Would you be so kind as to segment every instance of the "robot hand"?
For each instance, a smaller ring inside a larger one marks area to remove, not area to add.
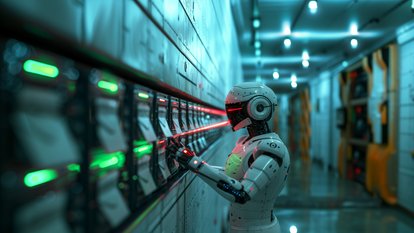
[[[190,168],[189,163],[194,156],[196,156],[194,152],[192,151],[187,147],[176,139],[172,138],[169,145],[168,145],[166,149],[169,151],[176,161],[177,160],[184,168],[188,169]]]

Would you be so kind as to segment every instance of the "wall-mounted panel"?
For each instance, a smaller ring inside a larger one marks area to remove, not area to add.
[[[414,68],[413,64],[414,58],[414,41],[412,37],[413,29],[411,30],[400,35],[403,44],[400,44],[399,49],[400,53],[399,58],[400,63],[399,68],[400,72],[399,77],[398,97],[399,101],[399,127],[398,136],[399,140],[398,151],[399,160],[398,171],[398,197],[400,205],[414,212],[414,193],[411,186],[414,182],[414,147],[413,145],[414,137]]]
[[[53,30],[61,36],[75,41],[80,42],[82,38],[82,23],[84,12],[84,4],[82,1],[72,0],[55,1],[45,0],[28,0],[24,1],[6,0],[2,0],[3,4],[20,14],[29,19],[38,21],[41,25]]]
[[[100,52],[117,59],[122,55],[122,39],[124,31],[123,29],[124,5],[125,1],[113,0],[106,1],[84,0],[84,34],[83,36],[85,45],[92,47]]]
[[[148,55],[149,57],[148,48],[148,35],[147,31],[150,24],[150,20],[146,16],[133,0],[125,0],[125,11],[124,28],[124,45],[123,52],[121,57],[121,61],[127,65],[133,68],[144,72],[148,72]]]

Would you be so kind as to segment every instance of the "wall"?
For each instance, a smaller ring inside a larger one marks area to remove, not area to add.
[[[281,95],[279,96],[278,105],[278,125],[279,132],[277,132],[284,143],[287,145],[289,144],[288,137],[289,139],[288,115],[289,117],[289,105],[288,107],[289,101],[289,96],[287,95]]]
[[[340,132],[336,127],[336,108],[340,107],[339,92],[339,84],[336,73],[325,72],[322,73],[310,83],[310,96],[312,108],[311,111],[311,150],[310,154],[312,159],[322,162],[324,168],[326,169],[331,168],[335,170],[337,169],[337,148],[338,148]]]
[[[330,142],[329,131],[330,123],[329,125],[330,113],[330,100],[331,82],[329,73],[324,73],[310,83],[310,96],[312,108],[310,119],[311,125],[311,130],[310,155],[312,159],[322,162],[323,166],[326,167],[329,162],[329,146]]]
[[[156,90],[171,94],[171,89],[178,90],[208,105],[223,108],[225,95],[232,86],[242,81],[242,74],[239,49],[230,8],[230,1],[162,0],[81,0],[28,0],[24,1],[0,0],[1,12],[24,17],[16,17],[32,30],[26,32],[24,28],[19,32],[26,33],[38,41],[44,38],[54,44],[54,48],[68,47],[81,52],[79,56],[86,56],[85,60],[91,59],[101,65],[116,66],[123,71],[136,74],[132,81],[144,85],[148,83],[157,88]],[[222,223],[221,218],[228,203],[191,173],[187,173],[178,182],[147,209],[126,229],[131,232],[196,232],[219,232]],[[204,154],[205,158],[215,165],[222,165],[235,140],[234,135],[225,133],[221,139]],[[1,27],[9,27],[3,21]],[[41,36],[32,32],[40,32]]]
[[[330,99],[331,97],[330,106],[330,130],[329,128],[330,134],[330,144],[329,142],[330,148],[329,152],[330,154],[330,164],[327,166],[331,165],[332,169],[336,171],[338,167],[338,151],[340,140],[340,131],[336,126],[336,118],[337,120],[336,112],[337,108],[341,107],[341,104],[339,90],[339,83],[338,76],[337,72],[332,74],[330,85],[331,84],[331,91]]]
[[[398,167],[398,198],[399,204],[412,211],[414,211],[414,190],[412,186],[414,183],[414,148],[413,144],[414,140],[414,24],[412,24],[406,28],[402,28],[399,33],[398,41],[399,47],[399,53],[400,79],[399,86],[397,91],[399,99],[399,131],[398,136],[399,140],[398,149],[399,162]]]
[[[118,62],[132,69],[143,73],[149,77],[150,81],[166,83],[192,96],[219,107],[223,107],[223,100],[227,92],[233,84],[241,81],[242,77],[238,44],[230,8],[230,1],[154,0],[110,0],[106,1],[92,0],[77,1],[73,0],[54,1],[50,0],[28,0],[24,1],[2,0],[0,3],[11,11],[25,16],[24,19],[31,23],[32,30],[44,33],[52,32],[49,36],[65,37],[66,42],[75,43],[77,46],[104,56],[112,62]]]

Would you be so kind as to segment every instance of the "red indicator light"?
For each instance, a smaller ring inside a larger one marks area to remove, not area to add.
[[[166,100],[165,99],[161,99],[160,97],[159,101],[162,102],[166,102]]]
[[[183,153],[188,154],[188,150],[184,149],[183,152]]]
[[[355,71],[354,71],[349,74],[350,78],[355,79],[358,75],[359,74]]]
[[[242,107],[238,107],[240,108],[233,108],[226,110],[229,112],[237,111],[242,110]]]

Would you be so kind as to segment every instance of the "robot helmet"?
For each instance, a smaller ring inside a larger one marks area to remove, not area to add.
[[[234,131],[246,127],[254,122],[266,122],[270,120],[274,114],[275,106],[277,106],[277,96],[271,89],[263,84],[254,82],[246,82],[234,86],[227,95],[225,103],[226,107],[226,113]]]

